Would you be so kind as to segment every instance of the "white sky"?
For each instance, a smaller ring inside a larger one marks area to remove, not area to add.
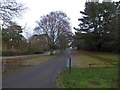
[[[85,1],[87,0],[17,0],[17,1],[22,3],[25,4],[26,7],[27,5],[28,9],[23,15],[22,19],[17,19],[17,22],[24,27],[26,24],[26,28],[27,26],[31,32],[32,32],[32,31],[36,24],[35,21],[39,20],[41,16],[45,15],[52,11],[58,11],[60,10],[66,13],[69,18],[70,16],[72,28],[74,27],[78,27],[79,22],[78,19],[79,18],[81,17],[80,11],[83,11],[84,9]],[[120,1],[118,0],[113,0],[116,1]],[[103,0],[98,0],[101,1]]]

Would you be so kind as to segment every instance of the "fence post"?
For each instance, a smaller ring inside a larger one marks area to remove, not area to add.
[[[5,72],[5,66],[6,62],[4,60],[2,63],[2,72]]]

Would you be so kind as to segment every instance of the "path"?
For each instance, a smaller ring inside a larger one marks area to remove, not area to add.
[[[4,79],[3,82],[3,88],[55,88],[56,86],[56,80],[57,76],[60,71],[61,70],[66,68],[66,60],[68,59],[67,52],[69,51],[67,51],[63,54],[57,55],[57,57],[53,58],[55,59],[49,60],[43,63],[30,68],[30,69],[25,70],[18,73],[17,74],[10,77]]]

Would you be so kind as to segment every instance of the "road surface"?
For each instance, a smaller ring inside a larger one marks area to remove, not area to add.
[[[30,68],[31,69],[24,70],[16,74],[11,76],[4,79],[3,80],[2,84],[3,88],[56,88],[56,82],[57,76],[60,71],[60,70],[65,69],[66,69],[66,62],[68,58],[68,52],[67,50],[64,54],[60,54],[55,57],[54,59],[46,61],[46,62],[40,64]]]

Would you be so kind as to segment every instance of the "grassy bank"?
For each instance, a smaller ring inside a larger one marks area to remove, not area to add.
[[[118,68],[115,66],[111,66],[113,67],[104,68],[106,67],[92,68],[72,68],[72,72],[70,74],[68,70],[62,71],[59,76],[57,83],[58,87],[63,88],[118,88]]]
[[[25,63],[29,65],[31,65],[38,64],[42,62],[50,59],[54,57],[55,56],[47,55],[37,55],[35,56],[28,56],[22,57],[10,58],[4,59],[3,57],[2,61],[14,62],[19,61],[23,63]]]
[[[89,67],[89,64],[94,63],[102,63],[100,64],[105,63],[101,61],[88,55],[81,53],[77,51],[73,51],[72,54],[73,63],[74,67]]]
[[[119,53],[112,53],[108,52],[110,53],[104,52],[96,52],[90,51],[92,52],[86,51],[80,51],[80,52],[88,55],[93,57],[102,61],[108,60],[109,62],[109,60],[114,61],[119,61],[120,57],[119,59],[120,55]]]
[[[99,66],[89,67],[89,64],[93,63],[97,63],[101,64],[104,63],[104,60],[100,60],[100,58],[95,58],[95,57],[88,55],[78,51],[73,51],[72,54],[73,64],[72,71],[70,74],[68,70],[62,71],[61,72],[58,77],[57,82],[57,86],[60,88],[118,88],[118,66],[116,65],[110,65],[107,67],[103,65]],[[100,55],[97,53],[95,54],[94,52],[94,55],[98,55],[103,57],[105,57],[106,54],[100,54]],[[108,56],[113,58],[114,56],[116,59],[116,55],[109,56],[112,54],[107,53],[107,57]],[[88,53],[90,53],[89,51]],[[109,60],[111,60],[110,58]]]

